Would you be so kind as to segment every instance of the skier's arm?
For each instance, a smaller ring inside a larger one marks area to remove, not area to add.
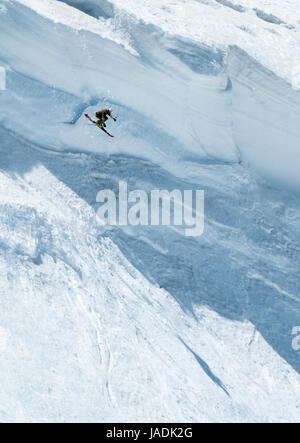
[[[113,116],[111,113],[109,115],[111,119],[112,119],[116,122],[117,119],[114,117]]]

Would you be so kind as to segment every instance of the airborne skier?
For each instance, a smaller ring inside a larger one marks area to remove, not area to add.
[[[116,122],[116,118],[112,116],[112,109],[104,109],[99,111],[95,113],[95,115],[98,120],[96,121],[92,120],[92,118],[87,114],[85,114],[86,118],[87,118],[109,136],[112,137],[114,137],[105,129],[106,127],[106,121],[108,120],[108,116]]]

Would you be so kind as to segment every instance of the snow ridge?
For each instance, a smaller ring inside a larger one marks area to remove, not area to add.
[[[300,376],[299,354],[292,348],[292,332],[299,321],[299,179],[297,171],[300,103],[296,80],[298,49],[298,9],[289,0],[155,1],[102,1],[100,10],[98,1],[1,0],[0,63],[6,70],[6,89],[0,92],[0,327],[0,422],[101,422],[105,421],[198,422],[299,422]],[[96,194],[103,189],[117,189],[120,181],[126,181],[130,189],[205,190],[205,234],[199,238],[187,238],[175,227],[104,228],[98,224]],[[111,128],[117,139],[104,138],[83,116],[85,111],[92,115],[99,107],[112,105],[119,119]]]

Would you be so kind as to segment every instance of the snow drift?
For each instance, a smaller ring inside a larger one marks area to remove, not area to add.
[[[300,104],[296,81],[295,46],[299,36],[297,16],[276,2],[236,1],[188,2],[188,8],[180,1],[147,2],[138,11],[132,1],[109,1],[0,0],[0,65],[6,69],[6,89],[0,92],[0,301],[0,371],[3,382],[0,388],[0,420],[5,422],[154,421],[298,421],[300,385],[299,356],[292,347],[292,329],[299,324],[299,177],[297,173],[299,126],[297,120]],[[186,238],[175,228],[150,227],[102,229],[95,218],[96,196],[100,189],[116,189],[120,180],[125,180],[132,189],[204,189],[206,194],[205,234],[198,239]],[[106,138],[82,116],[110,104],[118,115],[118,124],[112,127],[116,140]],[[205,12],[208,24],[199,29],[195,26]],[[188,26],[179,24],[182,12]],[[227,20],[228,26],[221,27],[222,20]]]

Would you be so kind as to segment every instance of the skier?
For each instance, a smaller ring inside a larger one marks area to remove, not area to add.
[[[95,113],[96,117],[98,120],[97,124],[99,124],[101,123],[105,128],[106,126],[105,122],[108,120],[108,116],[114,120],[116,123],[116,118],[112,116],[112,109],[103,109],[105,110],[101,110]]]
[[[84,115],[90,120],[90,121],[96,125],[103,131],[108,135],[111,137],[114,137],[109,132],[105,130],[106,126],[106,121],[108,120],[108,116],[114,120],[116,123],[116,119],[112,114],[112,109],[104,109],[99,111],[95,113],[95,115],[98,120],[96,121],[92,120],[90,116],[87,114]]]

